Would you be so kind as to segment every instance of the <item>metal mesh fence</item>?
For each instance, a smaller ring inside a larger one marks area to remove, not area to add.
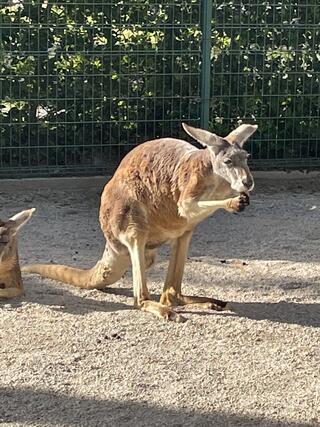
[[[191,122],[199,120],[200,26],[200,5],[198,1],[147,1],[135,0],[116,2],[100,0],[87,1],[34,1],[13,0],[0,2],[1,35],[0,54],[0,92],[1,96],[0,115],[0,176],[19,176],[85,173],[107,173],[112,171],[123,155],[135,145],[149,138],[179,134],[182,120]]]
[[[254,168],[272,169],[277,168],[315,168],[320,166],[320,83],[320,7],[317,0],[265,1],[250,0],[236,1],[185,0],[173,1],[132,0],[114,1],[93,0],[65,1],[0,0],[0,176],[24,176],[111,173],[124,154],[137,144],[153,137],[180,135],[182,120],[197,125],[203,124],[222,135],[242,121],[259,124],[259,130],[250,143]],[[204,44],[201,52],[202,35],[212,38]],[[205,27],[211,14],[212,9],[212,28]],[[205,14],[201,26],[201,8]]]
[[[249,0],[245,1],[216,2],[213,9],[212,44],[212,76],[210,114],[210,127],[222,132],[240,122],[256,122],[259,126],[259,132],[251,143],[251,148],[254,167],[267,169],[282,168],[314,168],[320,166],[320,6],[318,0],[302,1],[298,0],[268,1]]]

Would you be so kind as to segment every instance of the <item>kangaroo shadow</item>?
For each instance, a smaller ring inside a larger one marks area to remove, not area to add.
[[[143,402],[126,400],[95,399],[88,397],[78,397],[47,390],[36,390],[28,387],[20,388],[10,388],[0,387],[1,403],[0,423],[12,423],[22,425],[29,425],[46,426],[53,425],[58,426],[67,425],[71,427],[86,426],[110,426],[129,427],[134,425],[138,427],[161,426],[214,426],[218,427],[231,426],[244,426],[251,427],[255,426],[284,427],[309,427],[310,423],[300,423],[273,420],[265,417],[237,414],[227,411],[211,410],[207,412],[190,410],[185,408],[170,408],[153,406]]]
[[[51,307],[53,310],[66,312],[77,315],[82,315],[92,312],[113,312],[121,310],[129,310],[133,309],[133,305],[119,302],[109,301],[102,301],[98,299],[90,298],[90,294],[99,294],[123,296],[133,298],[133,292],[132,288],[117,287],[109,287],[101,290],[85,291],[81,295],[77,295],[67,289],[69,285],[57,285],[51,286],[43,280],[40,288],[35,285],[31,285],[31,279],[25,280],[25,294],[15,299],[6,300],[4,299],[0,300],[0,309],[5,305],[9,305],[13,308],[17,308],[21,306],[25,303],[32,303],[39,304]],[[219,315],[234,317],[242,317],[258,321],[265,320],[269,320],[273,322],[285,323],[318,328],[320,325],[320,304],[316,303],[306,303],[284,302],[275,303],[271,302],[230,302],[232,312],[220,312]],[[177,311],[199,315],[217,315],[217,312],[193,309],[189,306],[182,308],[177,307]],[[151,298],[156,301],[160,300],[160,294],[151,293]]]
[[[101,292],[106,294],[122,296],[133,298],[133,292],[132,288],[114,287],[109,287],[99,290]],[[149,293],[152,300],[159,302],[161,296],[160,294],[149,292],[151,293]]]
[[[298,303],[284,302],[274,303],[252,302],[230,302],[231,312],[219,312],[219,315],[230,317],[240,317],[258,321],[267,320],[274,322],[319,328],[320,326],[320,304],[316,303]],[[198,315],[217,315],[217,312],[211,311],[184,310],[185,313],[192,313]]]
[[[133,292],[132,288],[113,287],[107,287],[103,289],[101,289],[98,291],[104,294],[116,295],[120,296],[133,297]]]
[[[238,303],[234,302],[230,304],[234,311],[234,315],[240,317],[245,317],[250,319],[259,321],[264,320],[269,320],[275,322],[300,325],[301,326],[316,327],[314,328],[320,327],[320,304],[316,303],[306,303],[284,302],[274,303],[252,302]]]
[[[32,303],[47,306],[56,311],[70,313],[68,314],[83,315],[92,312],[113,312],[121,310],[128,310],[133,309],[133,307],[120,302],[108,301],[103,301],[90,297],[91,295],[97,294],[97,290],[89,291],[82,290],[80,296],[68,289],[68,285],[55,284],[50,286],[45,279],[40,279],[41,283],[38,287],[31,278],[24,280],[24,294],[17,298],[5,300],[6,299],[0,299],[0,309],[5,305],[14,308],[22,307],[26,303]]]
[[[305,303],[283,302],[275,303],[253,302],[230,302],[230,305],[232,312],[219,312],[219,315],[234,317],[242,317],[258,321],[265,320],[269,320],[273,322],[292,324],[296,324],[301,326],[320,327],[320,304],[316,303]],[[128,288],[107,288],[101,291],[104,293],[132,297],[132,290]],[[192,310],[190,305],[184,308],[178,307],[174,310],[184,313],[188,313],[198,315],[217,315],[217,311],[204,311]],[[157,301],[161,298],[159,294],[151,294],[151,298]]]

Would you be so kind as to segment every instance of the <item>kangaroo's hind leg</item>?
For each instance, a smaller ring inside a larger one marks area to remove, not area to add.
[[[126,241],[126,244],[130,254],[132,265],[134,301],[136,307],[144,311],[150,312],[160,318],[177,322],[183,322],[185,319],[168,307],[167,307],[160,303],[151,300],[149,294],[146,282],[146,260],[154,260],[153,255],[150,259],[146,254],[145,247],[145,242],[143,238],[136,237]]]
[[[209,308],[220,311],[227,308],[227,303],[216,299],[207,297],[187,296],[182,294],[181,290],[181,286],[184,268],[188,250],[192,235],[192,230],[186,232],[184,235],[174,241],[172,249],[172,253],[170,258],[168,272],[166,278],[163,292],[161,296],[160,302],[168,306],[181,306],[190,304],[199,305],[206,308]]]

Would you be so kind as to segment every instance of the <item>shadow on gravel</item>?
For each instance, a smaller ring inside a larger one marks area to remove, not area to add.
[[[247,318],[258,321],[264,320],[268,320],[275,322],[312,327],[320,327],[320,319],[319,315],[320,311],[320,303],[309,304],[286,302],[273,303],[253,302],[230,302],[233,312],[219,312],[218,316],[239,317]],[[191,313],[197,315],[217,315],[217,312],[213,311],[207,311],[185,310],[180,313]]]
[[[135,426],[139,427],[160,426],[173,426],[177,427],[194,426],[201,426],[230,427],[234,426],[305,427],[310,427],[312,423],[298,423],[282,421],[274,421],[267,418],[254,417],[213,411],[207,412],[192,412],[185,409],[173,409],[151,406],[144,403],[129,401],[101,400],[59,394],[48,391],[36,390],[29,388],[14,389],[10,388],[0,388],[1,404],[0,423],[18,423],[18,425],[57,426],[121,426]]]
[[[277,303],[248,302],[242,303],[231,303],[235,316],[246,317],[255,320],[271,320],[269,321],[313,327],[320,327],[320,304],[315,303],[311,304],[305,303],[281,302]]]
[[[269,321],[291,324],[295,324],[303,326],[316,327],[320,327],[320,304],[314,303],[308,304],[304,303],[282,302],[276,303],[252,302],[230,302],[233,312],[200,311],[195,308],[195,310],[191,310],[191,305],[182,310],[181,313],[189,313],[197,315],[215,315],[239,317],[243,317],[258,321],[263,320],[271,320]],[[104,293],[132,297],[132,289],[126,288],[107,288],[102,291]],[[159,302],[160,294],[151,294],[151,298]],[[180,312],[179,308],[175,309]]]
[[[46,283],[41,283],[41,287],[38,287],[25,282],[25,294],[18,298],[8,300],[0,299],[0,310],[3,305],[12,307],[14,309],[24,305],[26,303],[32,303],[47,306],[56,311],[70,313],[68,314],[82,315],[93,312],[113,312],[121,310],[131,310],[133,307],[124,303],[111,301],[103,301],[96,299],[90,297],[91,291],[83,291],[80,297],[67,289],[68,285],[65,285],[62,290],[61,286],[56,288],[47,285]],[[99,292],[95,290],[92,293]]]

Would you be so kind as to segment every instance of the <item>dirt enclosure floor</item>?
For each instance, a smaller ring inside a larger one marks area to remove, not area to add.
[[[296,175],[258,176],[250,207],[242,213],[235,215],[220,211],[199,226],[193,238],[184,277],[184,293],[213,296],[233,302],[234,312],[212,312],[197,308],[180,309],[188,320],[182,324],[169,323],[133,309],[131,271],[122,280],[105,291],[84,291],[33,275],[24,275],[25,295],[15,300],[0,301],[0,423],[4,426],[270,426],[320,426],[320,176],[316,174],[303,179]],[[102,253],[104,242],[98,221],[99,197],[106,180],[101,178],[0,181],[0,216],[5,218],[23,209],[37,207],[37,212],[19,235],[21,264],[50,261],[80,266],[92,266]],[[149,287],[154,296],[158,299],[166,272],[169,248],[162,247],[156,264],[149,273]]]

